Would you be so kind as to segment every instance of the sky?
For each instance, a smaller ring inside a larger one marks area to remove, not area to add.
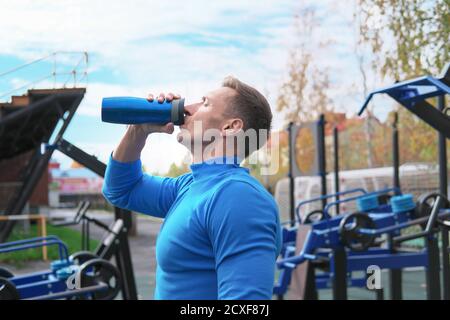
[[[332,82],[330,93],[338,111],[354,115],[363,101],[358,68],[354,54],[355,30],[352,21],[353,0],[333,1],[329,0],[313,1],[272,0],[264,1],[179,1],[150,1],[146,0],[110,1],[99,0],[57,1],[0,0],[1,15],[0,24],[0,38],[3,44],[0,48],[0,101],[7,101],[12,94],[23,94],[34,80],[44,79],[32,85],[36,88],[65,84],[70,87],[74,83],[69,71],[77,70],[77,85],[87,87],[87,92],[64,138],[105,162],[125,131],[125,126],[102,123],[100,117],[102,97],[115,96],[146,96],[150,93],[171,92],[180,93],[188,103],[198,101],[205,93],[218,87],[225,76],[232,75],[260,90],[268,99],[274,114],[274,130],[283,126],[283,114],[275,111],[276,99],[281,85],[286,78],[289,52],[298,40],[294,31],[294,15],[304,8],[312,7],[316,10],[318,22],[315,32],[315,40],[331,40],[332,44],[327,50],[316,50],[315,55],[317,64],[329,69]],[[151,172],[166,172],[172,162],[181,163],[187,151],[175,141],[176,131],[174,135],[156,134],[149,137],[142,155],[143,164]],[[1,75],[6,71],[47,55],[48,58],[6,75]],[[56,152],[53,157],[65,167],[70,166],[71,160]],[[86,66],[83,52],[88,52],[88,62]],[[13,93],[4,95],[14,89],[21,88]],[[53,57],[52,52],[61,52]],[[51,78],[53,70],[57,75]],[[87,77],[82,76],[87,70]]]

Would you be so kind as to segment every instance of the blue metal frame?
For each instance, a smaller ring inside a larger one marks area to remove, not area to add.
[[[382,89],[371,92],[366,99],[358,114],[359,116],[363,113],[373,96],[377,94],[387,94],[395,100],[439,132],[442,136],[442,141],[445,141],[444,137],[450,140],[450,116],[443,111],[433,107],[430,103],[426,102],[426,99],[437,97],[443,97],[447,94],[450,94],[450,88],[448,84],[450,81],[450,62],[444,69],[441,77],[437,78],[430,76],[424,76],[410,80],[400,82]]]
[[[397,83],[393,85],[371,92],[366,99],[358,114],[359,116],[363,113],[373,96],[377,94],[387,94],[400,103],[405,106],[408,107],[418,101],[421,101],[430,98],[447,94],[450,94],[450,87],[439,79],[429,76],[423,76],[418,78],[413,79]],[[431,90],[421,94],[417,88],[424,88],[425,87],[431,88]]]
[[[313,223],[313,228],[316,232],[314,237],[308,234],[305,243],[314,244],[314,248],[307,249],[311,252],[316,251],[320,251],[320,247],[340,246],[338,227],[345,214],[332,217],[328,214],[329,208],[340,203],[354,201],[363,197],[391,192],[402,194],[398,188],[388,188],[369,193],[365,190],[361,188],[357,188],[337,193],[343,195],[362,191],[363,195],[339,200],[331,203],[326,206],[324,211],[328,217],[328,219]],[[297,226],[286,228],[285,226],[282,230],[283,246],[280,255],[285,260],[289,258],[293,258],[295,254],[295,245],[297,233]],[[295,261],[291,264],[288,259],[287,265],[292,268],[282,268],[279,275],[278,280],[274,287],[274,294],[283,295],[286,291],[291,279],[292,269],[298,264],[303,262]],[[383,218],[388,219],[388,223],[396,223],[403,222],[409,219],[409,212],[400,213],[394,214],[390,212],[391,210],[390,206],[382,206],[377,210],[371,210],[377,213],[375,219]],[[321,196],[306,200],[299,203],[296,210],[296,213],[300,221],[299,212],[300,207],[308,203],[336,196],[335,194],[325,196]],[[315,260],[329,256],[330,252],[316,254],[304,254],[305,246],[302,251],[304,259]],[[371,247],[369,250],[372,255],[375,251]],[[330,238],[330,231],[334,229]],[[330,273],[327,277],[330,278]],[[384,211],[383,215],[380,213]]]
[[[0,253],[19,251],[39,247],[57,245],[59,249],[59,260],[53,262],[68,262],[66,263],[61,263],[60,269],[52,267],[51,269],[12,277],[8,279],[15,285],[19,293],[21,299],[32,299],[36,300],[43,299],[56,299],[91,294],[95,292],[108,289],[108,285],[102,284],[79,290],[69,290],[66,283],[66,278],[57,276],[57,271],[62,268],[72,264],[69,259],[68,250],[65,243],[55,236],[46,236],[14,241],[0,244]]]
[[[20,240],[3,243],[0,244],[0,253],[10,252],[23,250],[27,249],[40,247],[52,245],[58,245],[59,251],[59,255],[61,260],[68,259],[68,251],[67,247],[63,241],[59,238],[55,236],[47,236],[45,237],[38,237]]]
[[[402,194],[400,189],[395,187],[391,188],[388,188],[364,194],[364,195],[357,196],[338,200],[338,201],[331,202],[326,205],[324,209],[324,218],[330,220],[331,216],[328,212],[332,207],[337,205],[340,204],[348,202],[355,201],[362,198],[362,197],[366,197],[372,195],[376,195],[383,194],[391,192],[395,192],[396,194],[401,195]],[[389,212],[390,210],[390,206],[386,205],[387,206],[380,206],[378,210],[374,211],[377,212]]]
[[[316,261],[327,256],[326,251],[320,251],[321,248],[327,248],[331,249],[344,246],[340,243],[339,226],[343,216],[339,216],[328,220],[315,223],[307,235],[302,250],[299,255],[295,255],[295,244],[292,240],[295,230],[285,231],[283,239],[290,240],[282,254],[283,258],[277,262],[280,273],[278,280],[274,287],[274,294],[281,295],[286,293],[290,282],[293,269],[298,265],[308,260]],[[377,265],[382,269],[400,269],[408,267],[428,267],[428,253],[426,249],[416,253],[404,252],[392,252],[388,249],[370,248],[366,251],[362,252],[347,251],[347,271],[366,271],[368,266],[373,265]],[[401,230],[414,224],[414,222],[409,221],[409,212],[403,212],[401,213],[377,213],[373,218],[376,225],[375,229],[360,229],[359,232],[370,235],[377,235],[397,233]],[[330,262],[330,272],[323,274],[319,277],[316,277],[316,283],[317,289],[328,288],[331,282],[330,280],[333,276],[334,264],[333,266],[332,251],[327,254]],[[359,279],[349,278],[350,286],[360,286],[357,284],[367,283]],[[438,217],[447,218],[450,216],[450,210],[441,210]]]
[[[339,192],[322,196],[320,196],[306,200],[299,202],[299,203],[296,208],[296,215],[299,222],[301,221],[300,213],[300,209],[303,205],[311,203],[338,196],[354,193],[359,192],[363,193],[363,195],[367,195],[367,191],[362,188],[354,188],[356,189],[352,189]]]

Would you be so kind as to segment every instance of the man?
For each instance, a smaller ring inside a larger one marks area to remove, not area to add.
[[[153,176],[142,173],[140,155],[149,134],[160,132],[171,134],[174,130],[173,123],[162,125],[133,125],[128,127],[124,136],[110,158],[104,181],[103,194],[113,205],[164,219],[156,244],[157,265],[155,299],[271,299],[274,281],[275,263],[281,244],[281,237],[277,206],[273,198],[256,179],[250,176],[248,169],[238,166],[242,159],[259,147],[252,143],[236,143],[236,138],[242,138],[242,133],[252,130],[262,132],[267,140],[271,124],[272,116],[268,102],[258,91],[235,78],[229,77],[224,80],[222,87],[209,93],[199,102],[185,106],[185,121],[177,140],[187,147],[193,155],[192,172],[174,178]],[[181,97],[170,93],[157,97],[160,103]],[[217,133],[213,142],[205,137],[210,130]],[[152,101],[154,97],[150,95],[148,99]]]

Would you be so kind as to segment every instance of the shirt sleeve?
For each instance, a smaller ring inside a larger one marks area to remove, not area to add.
[[[276,204],[269,194],[264,193],[247,182],[233,181],[221,189],[212,202],[206,222],[216,261],[218,299],[228,300],[243,299],[256,300],[271,299],[274,282],[275,265],[278,248],[279,229],[278,210]]]
[[[140,159],[132,162],[120,162],[115,160],[110,156],[105,174],[102,192],[106,199],[112,204],[118,207],[161,218],[165,217],[176,197],[178,191],[182,176],[175,178],[154,176],[142,173],[142,164]]]

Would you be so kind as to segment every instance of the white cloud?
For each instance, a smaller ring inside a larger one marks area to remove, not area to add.
[[[180,1],[85,1],[1,1],[2,15],[0,22],[0,38],[9,45],[0,48],[0,54],[11,54],[28,60],[59,50],[89,51],[92,55],[90,69],[106,67],[123,76],[125,85],[112,86],[108,84],[90,83],[86,99],[79,111],[83,114],[98,115],[98,111],[91,104],[97,105],[105,91],[108,95],[129,94],[136,92],[163,91],[179,89],[180,93],[193,87],[192,82],[207,84],[200,91],[211,88],[211,84],[218,84],[223,77],[229,74],[238,75],[248,82],[267,87],[269,78],[283,70],[289,43],[285,37],[290,35],[290,15],[286,14],[295,2],[291,1],[235,1],[217,2],[195,1],[184,2]],[[239,41],[249,48],[262,44],[267,47],[259,52],[244,52],[238,48],[222,47],[204,47],[198,48],[182,43],[163,41],[165,35],[176,34],[198,34],[215,39]],[[246,27],[254,27],[255,23],[260,35],[219,32],[217,28],[223,29],[240,27],[244,32]],[[141,91],[135,87],[146,88]]]
[[[293,31],[292,16],[300,6],[314,6],[318,8],[318,16],[325,18],[316,30],[317,40],[333,39],[335,43],[326,51],[318,51],[314,53],[318,64],[329,67],[332,74],[336,75],[331,92],[338,104],[347,110],[356,111],[358,105],[349,96],[348,85],[354,83],[358,84],[358,72],[353,60],[342,55],[351,54],[353,42],[353,31],[350,26],[352,1],[323,1],[319,3],[309,0],[299,3],[293,0],[247,1],[149,1],[145,0],[121,1],[115,0],[43,1],[20,0],[16,1],[0,0],[1,16],[0,23],[0,37],[4,46],[0,47],[0,54],[9,54],[28,60],[59,50],[87,51],[91,54],[90,70],[108,69],[119,81],[90,78],[85,98],[78,110],[78,114],[100,118],[101,98],[109,96],[145,96],[149,93],[173,91],[182,94],[188,102],[196,100],[206,92],[218,86],[224,76],[232,74],[255,86],[265,93],[274,109],[279,87],[286,74],[288,52],[296,40]],[[184,151],[173,137],[166,136],[151,137],[143,154],[143,162],[149,170],[165,171],[172,161],[181,161]],[[85,145],[106,159],[117,141],[95,147],[85,142],[73,142],[78,145]],[[198,46],[188,39],[169,38],[174,35],[185,36],[191,35],[214,42],[215,46]],[[282,114],[274,112],[274,130],[282,125]],[[161,160],[161,149],[167,155]],[[219,45],[228,42],[228,47]]]

